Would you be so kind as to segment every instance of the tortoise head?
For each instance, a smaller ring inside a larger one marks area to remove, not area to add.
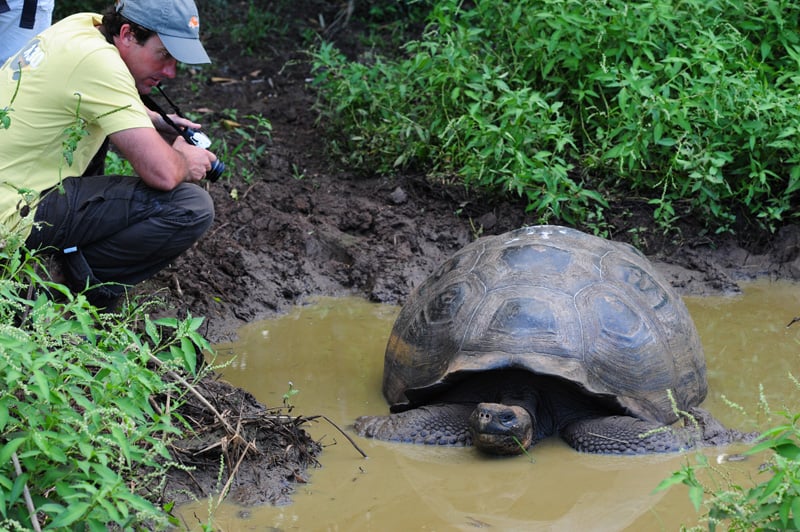
[[[495,403],[479,403],[470,417],[470,430],[474,446],[483,453],[498,455],[515,455],[522,454],[533,442],[533,418],[526,409],[520,406]]]

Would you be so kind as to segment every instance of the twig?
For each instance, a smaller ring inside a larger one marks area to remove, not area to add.
[[[206,237],[206,239],[210,239],[212,237],[218,232],[230,224],[227,222],[222,224],[218,227],[211,233]]]
[[[254,187],[256,186],[256,183],[252,183],[244,193],[239,199],[241,201],[243,201]]]
[[[293,422],[302,419],[308,421],[312,421],[318,418],[322,418],[326,420],[339,431],[364,458],[369,458],[366,454],[347,433],[325,415],[314,415],[305,417],[301,416],[294,417],[286,415],[282,415],[267,415],[265,418],[271,421],[280,423]]]
[[[181,298],[185,297],[181,288],[179,280],[176,274],[173,275],[173,280],[177,294]]]
[[[41,528],[36,515],[36,511],[26,482],[23,486],[23,496],[30,515],[32,527],[37,532],[41,532]],[[22,470],[16,452],[13,452],[11,457],[17,478],[22,475]]]
[[[237,472],[247,453],[249,449],[257,450],[257,448],[254,441],[252,442],[248,442],[247,445],[238,460],[234,468],[231,472],[227,481],[220,493],[220,501],[225,497],[229,490],[231,484],[235,477]]]
[[[362,456],[364,458],[368,458],[367,454],[363,451],[347,433],[325,415],[316,415],[305,418],[309,420],[313,420],[319,417],[323,418],[341,433],[350,443]]]
[[[185,386],[187,390],[193,394],[206,408],[208,408],[221,423],[226,430],[231,435],[235,435],[236,432],[222,415],[218,412],[214,406],[209,403],[207,399],[200,394],[191,384],[173,371],[171,370],[167,370],[167,374],[178,381]],[[164,363],[151,353],[149,355],[150,359],[160,367],[164,368]]]

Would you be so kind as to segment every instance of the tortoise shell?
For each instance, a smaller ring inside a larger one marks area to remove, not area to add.
[[[570,380],[591,394],[613,399],[633,416],[666,424],[677,421],[670,394],[680,410],[701,404],[707,393],[705,360],[698,333],[681,298],[641,252],[631,246],[597,237],[566,227],[542,225],[522,228],[505,234],[480,238],[459,251],[414,290],[395,322],[385,353],[383,392],[395,413],[428,402],[437,392],[470,373],[499,369],[516,368]]]

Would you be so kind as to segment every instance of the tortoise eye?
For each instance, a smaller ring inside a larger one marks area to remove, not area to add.
[[[500,423],[506,426],[513,425],[516,421],[516,415],[510,412],[504,412],[499,415],[499,419]]]

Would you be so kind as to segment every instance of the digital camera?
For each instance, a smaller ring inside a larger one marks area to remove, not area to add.
[[[211,141],[208,136],[201,132],[190,128],[185,128],[181,130],[181,134],[187,142],[204,149],[208,149],[211,145]],[[215,182],[225,172],[225,165],[220,159],[216,159],[212,164],[211,168],[206,174],[206,178],[211,182]]]
[[[149,95],[145,94],[140,96],[143,103],[150,109],[158,113],[163,119],[165,123],[169,125],[190,144],[197,146],[204,149],[208,149],[211,145],[211,141],[208,136],[201,132],[190,128],[185,128],[178,126],[158,104]],[[225,165],[221,160],[217,159],[212,162],[211,168],[206,174],[206,178],[211,182],[215,182],[225,171]],[[176,115],[182,118],[186,118],[181,112],[177,105],[171,100],[160,86],[153,87],[163,96],[173,109]]]

